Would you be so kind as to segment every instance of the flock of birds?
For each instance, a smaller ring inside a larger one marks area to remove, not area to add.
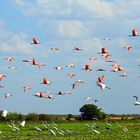
[[[54,100],[56,98],[53,96],[57,95],[61,95],[59,96],[66,95],[70,95],[74,92],[71,91],[73,90],[81,85],[85,83],[86,82],[80,79],[76,79],[71,85],[71,90],[65,91],[59,91],[56,94],[52,95],[52,93],[48,91],[42,92],[38,92],[32,95],[39,98],[46,98],[50,100]],[[102,56],[105,60],[105,62],[113,63],[111,66],[111,71],[115,73],[118,72],[123,72],[119,75],[122,77],[127,77],[127,73],[125,71],[124,73],[124,68],[118,64],[117,63],[115,60],[110,59],[111,55],[109,51],[105,48],[101,48],[100,52],[97,53]],[[96,83],[98,87],[102,90],[111,89],[111,87],[108,87],[105,83],[105,75],[103,74],[98,77],[97,78]],[[32,60],[23,59],[22,62],[39,68],[47,66],[43,63],[39,63],[35,58],[30,59]],[[54,70],[59,71],[60,71],[65,68],[70,68],[68,69],[75,68],[75,64],[71,63],[64,67],[58,66],[54,66]],[[44,77],[40,82],[40,84],[46,85],[50,85],[53,83],[46,77]],[[92,70],[92,68],[90,64],[84,64],[86,65],[82,68],[80,69],[86,72],[91,72]],[[28,85],[24,85],[23,88],[23,92],[28,93],[32,88]],[[31,45],[37,45],[42,44],[35,38],[33,38]],[[133,37],[139,36],[136,30],[136,29],[133,29],[131,35],[128,36]],[[13,62],[15,58],[10,56],[10,57],[5,58],[8,63],[12,63]],[[4,73],[0,73],[0,83],[7,77]],[[98,59],[95,57],[89,57],[89,62],[93,63],[97,61]],[[124,45],[124,49],[129,52],[133,49],[130,45],[126,45],[125,47]],[[76,73],[70,72],[72,73],[67,74],[69,77],[74,79],[76,77]],[[139,101],[137,96],[134,96],[135,100],[134,105],[140,105],[140,101]],[[6,98],[4,99],[6,99],[14,95],[10,93],[6,93],[2,95]],[[79,52],[84,51],[82,48],[74,47],[73,50]],[[56,52],[60,51],[60,49],[59,48],[53,47],[54,48],[50,48],[50,50]],[[2,114],[1,115],[5,118],[8,112],[7,110],[3,110]],[[8,66],[9,71],[10,70],[15,70],[19,68],[12,66]],[[106,70],[102,68],[99,68],[95,71],[99,71],[103,72],[106,71]],[[92,97],[85,97],[84,101],[85,99],[86,101],[90,100],[94,100],[93,99]],[[0,85],[0,89],[5,88],[1,83]],[[112,39],[106,38],[103,39],[106,40],[110,41]],[[93,101],[97,102],[98,100],[96,99]]]

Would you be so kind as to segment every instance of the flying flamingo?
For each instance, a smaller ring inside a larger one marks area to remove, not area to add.
[[[3,74],[0,74],[0,81],[5,77],[7,77]]]
[[[119,71],[123,71],[123,67],[119,66],[121,65],[115,64],[113,65],[112,66],[112,71],[115,72]]]
[[[101,52],[97,54],[101,54],[110,53],[105,49],[107,48],[101,48]]]
[[[51,82],[45,78],[44,78],[42,82],[40,84],[50,85]]]
[[[7,62],[11,62],[15,59],[13,57],[9,57],[7,58],[6,59]]]
[[[104,83],[96,81],[97,85],[103,90],[105,90],[107,87],[107,89],[111,89],[111,88],[106,86]]]
[[[97,80],[97,82],[105,83],[104,82],[104,75],[100,76],[99,76]]]
[[[83,49],[76,47],[72,50],[80,51],[84,50]]]
[[[123,72],[125,73],[120,74],[120,77],[127,77],[127,73]]]
[[[59,48],[57,48],[53,47],[55,48],[49,48],[53,51],[59,51]]]
[[[38,43],[40,42],[35,38],[31,39],[33,40],[33,43],[30,44],[33,45],[41,44],[42,43]]]
[[[60,71],[60,70],[64,68],[61,68],[63,67],[58,66],[54,67],[55,70]]]
[[[16,70],[17,68],[13,66],[9,66],[8,69],[12,70]]]
[[[75,67],[73,63],[71,63],[66,66],[66,67],[71,68]]]
[[[9,93],[4,93],[6,94],[2,94],[4,95],[6,99],[11,96],[13,95]]]
[[[102,68],[99,68],[95,71],[106,71],[106,70]]]
[[[41,98],[47,98],[47,94],[49,93],[46,92],[39,92],[34,95],[35,96]]]
[[[74,73],[70,73],[68,74],[70,78],[73,78],[77,75]]]
[[[84,69],[81,69],[87,71],[88,72],[92,71],[91,66],[88,64],[86,64]]]
[[[73,83],[72,85],[72,89],[74,89],[80,85],[76,83]]]
[[[136,99],[135,100],[134,104],[135,106],[140,105],[140,101],[138,101],[138,97],[136,96],[132,96]]]
[[[130,37],[134,37],[138,36],[138,33],[136,29],[134,27],[132,30],[132,34],[128,36]]]
[[[98,59],[94,57],[90,57],[89,60],[91,62],[96,62],[97,60]]]
[[[24,92],[28,92],[31,88],[28,86],[24,86],[23,89]]]
[[[131,51],[132,49],[133,48],[129,45],[125,45],[127,46],[122,47],[128,51]]]
[[[60,91],[56,94],[54,95],[65,95],[67,93],[65,93],[61,91]]]
[[[47,96],[48,99],[53,100],[54,100],[54,98],[51,94]]]
[[[75,83],[84,83],[84,81],[83,81],[79,79],[80,80],[76,80]]]

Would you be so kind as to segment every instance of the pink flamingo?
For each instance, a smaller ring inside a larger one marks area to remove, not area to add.
[[[39,84],[42,84],[49,85],[51,82],[45,78],[44,78],[42,82]]]
[[[32,45],[37,44],[35,45],[40,44],[42,43],[39,43],[39,42],[36,38],[33,38],[33,43],[30,44]]]

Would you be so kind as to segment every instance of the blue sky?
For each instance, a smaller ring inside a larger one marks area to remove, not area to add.
[[[18,112],[27,113],[32,112],[54,114],[66,114],[70,113],[75,114],[79,114],[79,108],[83,105],[89,103],[94,103],[94,100],[88,101],[83,100],[86,97],[92,97],[99,101],[95,104],[105,109],[106,113],[126,114],[131,113],[139,113],[140,109],[140,106],[134,106],[134,95],[140,97],[139,90],[140,90],[139,83],[140,67],[138,66],[140,63],[140,48],[140,37],[128,37],[131,33],[132,28],[136,28],[139,34],[140,30],[140,9],[139,11],[140,3],[138,0],[133,1],[129,0],[84,0],[28,0],[7,0],[1,2],[0,15],[0,73],[5,74],[6,78],[0,82],[0,85],[4,85],[4,89],[0,89],[1,93],[0,102],[1,109],[5,109],[11,112]],[[107,63],[103,57],[97,53],[105,46],[111,55],[111,59],[116,61],[116,63],[122,66],[129,76],[125,78],[118,76],[123,72],[111,73],[111,65],[116,64],[114,63]],[[42,99],[31,96],[34,94],[41,91],[51,91],[55,99],[55,100]],[[96,84],[97,77],[105,74],[105,82],[107,86],[111,87],[111,90],[107,90],[102,91]],[[31,60],[32,58],[36,58],[37,62],[43,62],[47,66],[39,68],[22,62],[23,59]],[[86,82],[73,90],[70,85],[79,79],[80,79]],[[59,90],[66,91],[70,90],[73,94],[69,95],[59,96],[55,95]],[[48,78],[53,83],[50,85],[40,85],[40,83],[44,77]],[[90,64],[92,68],[92,72],[86,72],[81,70],[86,64]],[[37,38],[41,43],[41,45],[30,45],[33,37]],[[131,52],[124,50],[123,47],[129,43],[133,48]],[[32,88],[28,93],[24,93],[22,87],[28,85]],[[4,59],[11,56],[15,58],[11,64]],[[69,78],[67,74],[73,71],[77,76],[74,78]],[[97,61],[94,63],[89,62],[88,57],[96,57]],[[54,66],[61,66],[65,68],[60,71],[55,71]],[[11,93],[13,96],[6,99],[3,96],[4,93]],[[57,47],[61,50],[57,52],[54,52],[49,49],[53,47]],[[65,66],[71,63],[75,64],[75,68],[67,68]],[[79,47],[83,49],[83,51],[79,52],[73,50],[74,47]],[[107,70],[104,72],[98,72],[95,70],[101,67]],[[12,71],[7,68],[9,66],[14,66],[18,69]],[[111,38],[111,40],[103,40],[103,38]]]

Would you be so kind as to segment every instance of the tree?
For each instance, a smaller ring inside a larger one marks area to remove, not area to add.
[[[81,115],[82,119],[87,120],[91,120],[95,118],[98,119],[104,119],[105,117],[105,113],[100,111],[100,109],[97,109],[99,108],[95,105],[91,104],[86,104],[82,106],[79,111],[81,112]]]

